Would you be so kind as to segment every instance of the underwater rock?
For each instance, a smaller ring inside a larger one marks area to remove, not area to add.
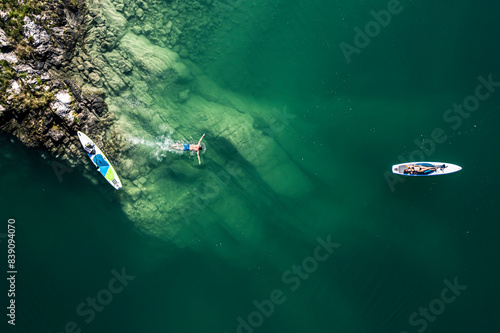
[[[118,66],[121,72],[125,74],[131,72],[133,68],[132,64],[126,60],[123,59],[118,62]]]
[[[147,3],[143,1],[139,0],[138,2],[137,0],[137,5],[141,8],[145,10],[149,10],[147,9],[149,8]]]
[[[128,185],[123,187],[124,192],[128,195],[133,202],[137,201],[140,198],[141,194],[142,191],[138,187],[131,184],[126,184]]]
[[[130,9],[126,9],[123,13],[124,13],[125,17],[128,19],[132,18],[134,16],[134,12]]]
[[[189,81],[191,78],[190,70],[181,62],[178,54],[167,49],[151,44],[147,38],[143,36],[136,36],[133,32],[129,32],[120,40],[120,49],[126,52],[131,60],[142,70],[156,78],[169,77],[174,81]]]
[[[169,21],[166,26],[165,29],[166,33],[169,34],[171,32],[173,24],[171,21]]]
[[[56,127],[54,127],[48,131],[48,135],[52,140],[56,142],[58,141],[65,136],[64,132],[60,129]]]
[[[179,53],[180,57],[184,58],[188,58],[189,57],[189,53],[187,49],[185,48],[183,48]]]
[[[97,56],[92,58],[92,62],[95,66],[96,68],[100,69],[106,67],[107,65],[103,57],[99,56]]]
[[[99,0],[100,11],[106,19],[108,25],[111,26],[119,31],[124,31],[127,25],[127,21],[123,15],[118,12],[113,4],[108,0]]]
[[[73,59],[73,61],[80,65],[83,64],[83,59],[81,57],[77,56],[76,55]]]
[[[114,32],[110,30],[107,30],[106,33],[105,39],[110,42],[113,42],[116,38],[116,36]]]
[[[112,49],[111,43],[104,41],[101,44],[101,49],[104,53],[105,52],[109,50]]]
[[[153,99],[149,94],[149,87],[147,83],[143,81],[135,81],[133,88],[132,86],[132,91],[133,95],[137,98],[137,100],[144,104],[146,106],[150,106],[154,104],[154,100]]]
[[[110,87],[115,93],[118,93],[125,88],[126,85],[120,77],[119,75],[110,68],[106,67],[102,69],[102,73],[107,83]]]
[[[153,30],[153,27],[151,25],[147,24],[145,24],[143,28],[143,30],[145,35],[149,35]]]
[[[93,18],[93,22],[100,26],[105,25],[105,18],[99,14],[97,15]]]
[[[190,91],[191,90],[187,89],[180,92],[179,92],[178,96],[178,100],[180,103],[184,103],[185,102],[189,99],[190,95]]]
[[[83,65],[85,69],[85,70],[90,71],[94,69],[93,65],[88,61],[84,61],[83,64]]]
[[[112,50],[114,51],[104,53],[104,58],[108,64],[112,67],[117,67],[117,63],[121,60],[122,60],[122,56],[121,55],[117,50]]]
[[[86,106],[96,114],[101,117],[105,115],[108,110],[108,108],[106,104],[103,99],[99,96],[95,95],[89,95],[91,96],[87,96],[85,100],[83,100]]]
[[[89,74],[89,78],[93,84],[97,87],[102,87],[102,84],[100,75],[96,72],[93,72]]]
[[[169,164],[169,166],[170,171],[177,177],[180,177],[186,179],[196,179],[199,174],[199,173],[192,165],[192,164],[184,160],[181,160],[178,159]],[[158,174],[158,177],[161,177],[161,174]]]
[[[138,26],[135,26],[131,28],[132,32],[133,32],[137,35],[141,34],[142,32],[142,28]]]

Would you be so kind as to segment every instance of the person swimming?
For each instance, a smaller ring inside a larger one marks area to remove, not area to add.
[[[196,145],[186,143],[182,144],[178,143],[170,145],[175,149],[185,151],[196,151],[199,162],[200,165],[201,163],[201,161],[199,151],[204,149],[203,148],[201,145],[201,141],[205,135],[204,133]]]

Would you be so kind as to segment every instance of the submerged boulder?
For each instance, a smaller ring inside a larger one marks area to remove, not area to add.
[[[178,100],[180,103],[184,103],[185,102],[189,99],[190,95],[190,91],[189,89],[185,89],[187,90],[180,91],[178,95]]]
[[[100,75],[96,72],[93,72],[89,74],[89,78],[93,84],[97,87],[102,87],[102,84]]]
[[[116,93],[124,89],[126,85],[124,81],[120,78],[119,74],[118,74],[108,67],[102,68],[102,72],[105,78],[107,83],[112,90]]]
[[[47,134],[52,140],[56,142],[58,141],[66,135],[64,133],[60,128],[54,127],[50,129]]]
[[[124,59],[123,59],[119,61],[118,64],[120,71],[125,74],[131,72],[133,68],[132,64],[128,61]]]
[[[191,74],[187,67],[181,62],[178,54],[170,50],[152,44],[146,37],[137,35],[132,32],[128,32],[120,41],[120,49],[126,52],[131,60],[146,73],[154,77],[159,78],[170,76],[173,81],[187,81],[191,79]]]

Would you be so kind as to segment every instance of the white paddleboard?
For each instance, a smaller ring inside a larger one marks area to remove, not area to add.
[[[83,147],[93,164],[97,167],[99,171],[108,182],[117,190],[121,188],[122,186],[121,182],[113,167],[107,158],[104,154],[91,139],[82,132],[78,131],[79,139]]]
[[[448,174],[460,171],[462,168],[459,166],[454,164],[439,162],[408,162],[406,163],[398,164],[392,166],[392,172],[395,174],[407,176],[432,176]]]

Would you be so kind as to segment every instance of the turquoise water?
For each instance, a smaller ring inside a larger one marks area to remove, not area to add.
[[[344,42],[354,45],[354,26],[363,27],[373,19],[369,11],[387,8],[388,1],[332,1],[327,4],[317,1],[231,2],[234,9],[225,12],[229,33],[221,26],[205,40],[207,52],[197,60],[200,68],[229,93],[237,93],[269,107],[252,111],[253,127],[276,142],[276,154],[246,154],[213,128],[203,128],[203,123],[182,123],[183,131],[204,129],[207,133],[203,165],[194,172],[181,172],[174,166],[196,158],[167,152],[153,167],[174,178],[178,186],[192,186],[193,199],[211,175],[239,174],[211,190],[213,194],[183,221],[173,240],[167,236],[144,235],[122,210],[119,196],[99,181],[100,188],[78,174],[83,170],[76,168],[57,177],[53,161],[4,138],[0,142],[2,233],[6,233],[8,218],[15,218],[18,274],[16,301],[16,332],[64,332],[66,326],[84,332],[446,332],[464,331],[497,332],[499,324],[496,281],[500,275],[497,260],[498,176],[484,165],[499,162],[497,155],[500,91],[493,92],[455,129],[442,118],[448,108],[474,94],[481,75],[500,82],[498,63],[500,50],[496,44],[498,5],[479,5],[466,0],[450,5],[402,1],[402,11],[347,63],[338,44]],[[389,186],[384,174],[400,155],[407,157],[438,127],[448,138],[436,144],[426,159],[460,164],[464,169],[455,175],[409,180]],[[158,110],[173,107],[160,86],[154,96]],[[273,168],[282,151],[298,172]],[[87,297],[102,299],[91,318]],[[124,270],[129,277],[121,291],[115,276]],[[331,253],[317,246],[329,240],[336,244]],[[0,245],[5,259],[6,239],[0,234]],[[455,279],[463,289],[449,290]],[[204,115],[194,113],[185,116],[185,121]],[[432,307],[426,316],[420,309]],[[175,139],[187,138],[173,133]],[[196,99],[187,104],[196,107]],[[168,196],[168,187],[160,194]]]

